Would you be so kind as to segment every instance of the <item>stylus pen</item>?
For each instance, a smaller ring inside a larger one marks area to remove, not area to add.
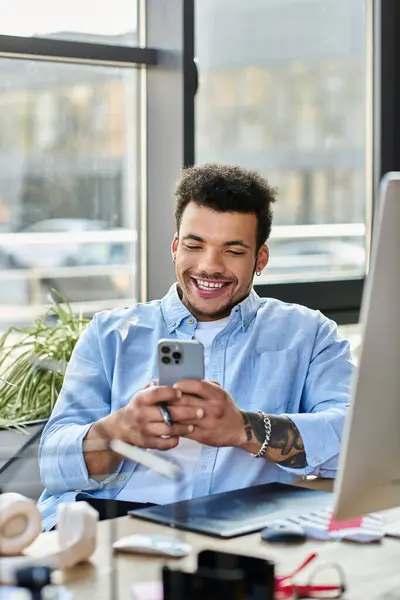
[[[127,459],[138,463],[156,472],[161,475],[176,481],[180,480],[182,475],[180,467],[171,461],[164,458],[144,449],[131,445],[119,440],[112,440],[110,443],[110,448],[111,450]]]
[[[161,402],[157,404],[157,405],[161,413],[163,419],[166,425],[170,426],[174,425],[174,422],[168,410],[166,403],[162,402]]]
[[[174,422],[168,410],[167,405],[165,402],[161,402],[157,404],[163,419],[166,425],[171,426],[175,423]],[[149,387],[155,386],[157,382],[151,381],[149,385]]]

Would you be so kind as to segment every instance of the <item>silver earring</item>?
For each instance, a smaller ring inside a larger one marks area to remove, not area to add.
[[[256,271],[256,276],[260,276],[262,272],[263,271]]]

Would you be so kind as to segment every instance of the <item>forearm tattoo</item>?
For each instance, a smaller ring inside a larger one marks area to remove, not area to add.
[[[303,442],[298,429],[292,420],[288,416],[268,415],[271,422],[271,437],[265,457],[284,466],[295,468],[303,468],[307,466],[306,456]],[[241,411],[247,439],[248,442],[252,441],[256,441],[262,444],[265,439],[265,430],[263,418],[259,413]]]

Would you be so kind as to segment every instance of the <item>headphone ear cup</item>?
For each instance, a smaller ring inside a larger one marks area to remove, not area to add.
[[[58,505],[57,512],[57,527],[59,538],[59,564],[61,569],[68,568],[73,566],[90,558],[96,549],[97,535],[97,525],[99,518],[98,512],[85,501],[73,503],[62,503]]]
[[[39,535],[42,529],[42,523],[40,514],[34,501],[20,494],[11,492],[2,494],[0,496],[0,555],[5,556],[13,556],[20,555],[24,549],[28,547]]]

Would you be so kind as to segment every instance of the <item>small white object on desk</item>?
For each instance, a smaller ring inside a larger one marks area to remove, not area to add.
[[[7,586],[2,586],[0,589],[0,600],[32,600],[32,595],[30,590],[21,587]],[[43,595],[48,600],[73,600],[73,594],[66,586],[51,586],[51,588],[46,588]]]
[[[182,558],[188,555],[191,551],[191,546],[174,537],[155,534],[134,534],[122,538],[113,543],[113,549],[117,551],[128,553],[142,554],[156,556],[164,556],[174,558]]]
[[[58,555],[59,564],[59,568],[63,569],[68,568],[87,560],[91,557],[96,548],[97,532],[97,526],[99,515],[97,511],[86,502],[79,502],[75,503],[62,503],[57,506],[57,527],[59,538],[60,551]]]
[[[17,493],[5,493],[0,495],[0,555],[5,556],[14,556],[19,554],[33,542],[38,536],[42,529],[42,524],[40,514],[33,500]]]
[[[39,566],[45,566],[55,569],[66,569],[89,559],[96,547],[98,512],[86,502],[70,503],[62,503],[58,506],[57,515],[57,543],[56,548],[50,549],[46,548],[46,553],[40,556],[30,555],[30,549],[41,532],[41,517],[34,501],[19,494],[9,493],[0,495],[0,556],[0,580],[2,584],[14,585],[17,569]]]

